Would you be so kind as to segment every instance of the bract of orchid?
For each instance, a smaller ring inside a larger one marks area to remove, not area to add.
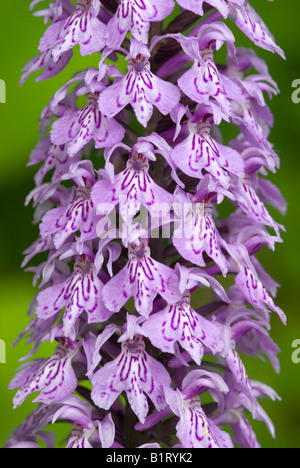
[[[268,171],[275,173],[281,164],[269,137],[274,122],[267,100],[279,92],[266,64],[252,49],[239,48],[231,28],[233,22],[257,47],[285,56],[248,0],[185,0],[167,0],[54,0],[39,11],[41,0],[35,0],[29,5],[35,16],[42,16],[47,27],[39,43],[39,54],[24,67],[21,85],[35,72],[41,72],[36,81],[51,79],[68,66],[75,47],[82,56],[93,55],[98,64],[78,73],[60,87],[40,115],[40,138],[30,156],[29,166],[38,165],[34,187],[25,201],[35,206],[34,222],[39,225],[39,237],[25,252],[23,266],[33,273],[38,291],[29,308],[30,321],[15,343],[26,337],[31,348],[8,387],[15,391],[14,408],[33,396],[38,405],[6,441],[6,448],[56,448],[55,424],[67,421],[69,432],[64,444],[66,448],[256,448],[260,446],[251,424],[253,419],[264,422],[273,437],[276,431],[260,402],[266,395],[273,400],[280,399],[274,390],[249,375],[243,355],[270,360],[276,372],[280,372],[279,349],[271,336],[271,315],[274,311],[285,325],[287,316],[275,302],[278,285],[264,269],[256,255],[263,248],[274,250],[285,228],[270,215],[267,205],[271,205],[284,215],[287,205],[279,190],[267,179]],[[35,357],[41,345],[46,342],[57,344],[50,357]],[[223,121],[236,130],[236,137],[229,141],[222,137]],[[222,218],[221,204],[230,203],[231,214]],[[222,64],[217,61],[220,48],[227,58]],[[33,264],[36,255],[44,255],[40,265]]]

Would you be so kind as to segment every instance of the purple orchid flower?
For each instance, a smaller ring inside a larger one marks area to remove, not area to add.
[[[92,239],[96,237],[96,226],[99,219],[96,214],[96,209],[90,197],[91,187],[88,182],[86,187],[78,187],[72,201],[65,206],[48,211],[43,218],[40,228],[40,232],[43,239],[53,234],[53,240],[55,247],[59,249],[70,236],[79,230],[81,231],[84,240]]]
[[[213,395],[215,391],[227,394],[228,390],[227,385],[217,376],[210,375],[212,381],[207,383],[207,379],[205,373],[199,371],[199,377],[197,374],[197,370],[192,377],[193,371],[183,382],[183,389],[181,393],[179,390],[166,389],[165,392],[167,402],[170,406],[175,415],[179,417],[179,421],[176,427],[177,431],[177,435],[182,446],[186,448],[233,448],[232,442],[227,433],[223,431],[209,418],[205,414],[201,406],[201,401],[199,396],[190,396],[191,388],[194,393],[196,388],[198,392],[204,387],[208,387]],[[198,378],[193,382],[194,377]]]
[[[114,361],[109,362],[96,372],[92,378],[93,389],[92,396],[93,400],[97,406],[105,409],[110,408],[122,391],[126,391],[127,396],[133,410],[141,422],[144,422],[149,410],[147,400],[144,394],[145,392],[149,397],[158,411],[163,410],[166,406],[166,402],[164,396],[164,387],[170,385],[170,377],[166,369],[146,352],[143,336],[139,334],[134,334],[135,328],[131,326],[130,320],[128,316],[128,332],[121,336],[119,340],[122,344],[121,353]]]
[[[66,448],[81,449],[87,448],[92,449],[93,448],[90,442],[90,438],[97,443],[99,439],[102,448],[110,448],[113,444],[115,437],[115,427],[110,413],[102,420],[93,419],[93,414],[92,406],[88,403],[84,402],[79,398],[75,396],[67,398],[53,416],[52,422],[53,424],[59,419],[66,419],[75,423],[74,424],[71,435]]]
[[[105,25],[97,18],[100,8],[100,4],[99,0],[77,0],[75,11],[67,20],[63,19],[52,24],[46,31],[40,42],[39,49],[42,52],[52,49],[52,57],[55,62],[60,58],[63,53],[68,51],[73,48],[75,44],[79,44],[81,55],[86,55],[95,53],[104,48],[105,44]]]
[[[173,196],[169,192],[158,186],[155,182],[149,175],[150,161],[155,161],[154,149],[152,144],[145,141],[139,141],[132,149],[124,147],[131,153],[126,165],[126,169],[114,177],[113,180],[109,180],[108,175],[93,186],[92,198],[99,214],[101,211],[101,205],[111,204],[112,208],[120,203],[120,211],[122,216],[127,222],[133,219],[141,209],[141,205],[145,206],[154,216],[157,211],[163,212],[165,215],[170,211],[173,200]]]
[[[272,298],[259,278],[257,272],[252,264],[247,251],[243,245],[232,245],[227,247],[233,258],[234,262],[238,261],[238,274],[235,281],[237,285],[241,290],[250,304],[262,311],[266,312],[270,309],[278,314],[282,322],[286,324],[286,317],[283,311],[277,306],[275,304]]]
[[[209,172],[215,179],[219,180],[223,187],[228,188],[230,183],[230,173],[237,175],[244,173],[243,162],[241,156],[238,152],[217,142],[211,137],[210,133],[211,125],[205,118],[195,123],[189,121],[189,137],[177,145],[174,149],[171,156],[173,161],[183,172],[191,177],[202,179],[204,175],[204,171]],[[185,154],[185,158],[181,157]]]
[[[135,39],[147,45],[150,23],[153,22],[161,22],[172,13],[174,6],[174,0],[166,0],[162,2],[159,0],[120,0],[117,11],[114,16],[108,24],[106,33],[107,45],[116,49],[118,49],[122,43],[128,31],[129,31]]]
[[[223,241],[215,226],[213,216],[213,206],[210,200],[206,199],[203,203],[196,203],[191,196],[180,190],[179,189],[174,199],[177,207],[184,212],[176,213],[179,220],[178,227],[175,228],[173,239],[173,243],[176,248],[183,258],[190,261],[195,264],[202,267],[206,265],[202,254],[206,253],[219,267],[225,277],[230,267],[222,250],[224,246]]]
[[[10,385],[10,389],[21,387],[16,394],[14,398],[14,407],[16,408],[21,405],[26,398],[33,392],[40,391],[40,394],[35,398],[34,402],[52,402],[57,403],[73,393],[77,386],[77,379],[72,366],[72,360],[76,355],[78,350],[75,346],[70,347],[65,338],[57,347],[53,356],[47,360],[34,362],[31,366],[23,369],[12,381]]]
[[[187,351],[195,362],[200,365],[205,349],[209,349],[214,354],[227,355],[229,347],[230,331],[226,326],[222,325],[216,321],[211,322],[195,312],[190,305],[190,294],[185,293],[180,302],[174,305],[169,305],[161,311],[153,315],[143,324],[142,329],[153,345],[165,352],[175,354],[175,346],[178,343]]]
[[[148,48],[140,43],[133,40],[131,50],[128,56],[129,63],[127,75],[121,80],[109,87],[101,93],[99,100],[99,107],[101,112],[111,118],[117,115],[126,105],[131,104],[138,120],[145,128],[153,114],[154,105],[163,115],[167,115],[179,103],[180,97],[180,93],[177,87],[160,79],[151,72],[149,59],[150,55]]]
[[[36,78],[36,82],[46,80],[55,76],[65,69],[72,57],[72,51],[69,51],[61,55],[55,63],[52,56],[52,50],[50,49],[43,52],[34,58],[24,67],[22,71],[24,72],[20,81],[20,85],[24,84],[31,74],[41,70],[45,70]]]
[[[56,145],[63,145],[68,142],[68,152],[71,157],[75,156],[79,151],[93,139],[97,148],[111,147],[120,142],[124,136],[124,129],[114,119],[108,118],[100,112],[97,106],[97,94],[90,94],[87,105],[79,111],[75,111],[64,116],[55,121],[52,127],[51,138],[52,142]]]
[[[75,337],[74,325],[79,317],[84,310],[88,315],[88,319],[89,323],[94,323],[106,321],[112,314],[104,305],[101,293],[103,289],[103,284],[97,275],[94,266],[84,254],[75,263],[73,275],[66,281],[54,285],[40,292],[37,297],[38,305],[36,311],[38,318],[49,319],[52,315],[56,315],[65,307],[64,320],[64,329],[65,336]]]
[[[180,299],[180,294],[176,280],[174,284],[174,271],[170,268],[152,259],[150,255],[150,250],[146,239],[140,239],[136,242],[129,245],[129,260],[126,266],[105,285],[103,289],[103,299],[106,306],[111,312],[118,312],[132,295],[135,301],[135,306],[138,313],[146,317],[151,313],[155,297],[159,294],[169,303],[174,304]],[[112,293],[117,289],[119,292],[118,297]]]
[[[234,6],[232,14],[235,18],[236,25],[254,42],[254,44],[264,49],[277,53],[285,59],[285,55],[281,48],[277,46],[272,35],[256,11],[252,7],[247,0],[231,0],[231,2]]]
[[[56,447],[55,427],[59,421],[70,425],[65,448],[171,448],[260,448],[250,417],[263,422],[274,438],[274,425],[261,405],[261,398],[280,399],[274,390],[249,377],[243,354],[262,359],[268,358],[277,373],[280,369],[279,349],[271,336],[271,315],[274,311],[285,324],[287,316],[275,302],[278,286],[256,257],[263,248],[275,249],[285,228],[270,215],[268,204],[284,215],[287,205],[280,191],[267,178],[269,171],[275,173],[281,162],[269,140],[274,120],[267,101],[279,92],[265,62],[252,49],[239,48],[230,26],[234,22],[255,45],[285,57],[261,18],[246,0],[179,0],[176,8],[174,0],[53,0],[38,11],[42,0],[32,0],[30,7],[49,24],[39,44],[40,54],[24,66],[21,84],[35,72],[42,72],[36,80],[47,80],[66,68],[77,45],[82,56],[93,54],[97,64],[79,73],[61,86],[39,116],[40,138],[30,157],[29,166],[38,166],[26,204],[34,203],[34,222],[40,226],[40,237],[26,250],[22,266],[33,273],[33,285],[39,288],[29,307],[30,322],[14,342],[15,346],[23,337],[31,346],[9,388],[18,389],[13,402],[16,408],[35,392],[38,405],[6,442],[8,448]],[[58,343],[51,357],[36,358],[37,352],[44,342]],[[222,142],[223,122],[235,129],[235,139]],[[224,203],[231,206],[228,217],[221,208]],[[38,265],[33,262],[40,254],[44,258]],[[221,48],[226,60],[218,62]],[[52,422],[54,432],[47,430]]]

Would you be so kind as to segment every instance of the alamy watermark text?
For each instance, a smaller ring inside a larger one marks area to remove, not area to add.
[[[5,364],[6,362],[6,343],[2,340],[0,340],[0,364]]]
[[[4,80],[0,79],[0,103],[6,103],[6,84]]]

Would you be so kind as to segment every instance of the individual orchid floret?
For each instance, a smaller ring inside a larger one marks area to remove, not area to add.
[[[180,392],[177,388],[176,392],[170,388],[165,388],[165,394],[166,400],[175,415],[180,418],[176,428],[177,432],[177,436],[182,446],[186,448],[233,448],[233,444],[229,435],[218,427],[213,420],[207,417],[201,406],[201,401],[197,393],[203,392],[208,389],[214,393],[214,392],[227,394],[229,388],[216,374],[212,374],[210,379],[206,372],[203,372],[203,376],[195,374],[196,382],[192,375],[187,377],[183,382],[183,390]],[[193,391],[191,396],[191,387]]]
[[[277,211],[283,215],[285,215],[287,210],[287,202],[282,195],[279,189],[269,180],[259,177],[257,180],[257,194],[262,201],[274,207]]]
[[[46,319],[58,314],[61,310],[65,308],[63,323],[63,328],[65,336],[75,337],[75,331],[74,326],[77,320],[84,311],[87,313],[89,323],[105,322],[112,314],[104,305],[101,293],[103,289],[103,284],[97,275],[94,266],[86,256],[82,255],[77,259],[72,276],[64,282],[53,285],[40,292],[37,297],[38,306],[36,310],[37,316],[41,318]]]
[[[108,117],[99,111],[97,101],[99,96],[97,93],[88,95],[88,102],[86,106],[81,109],[65,115],[54,122],[52,127],[51,136],[51,141],[56,145],[62,145],[68,143],[68,153],[72,158],[93,139],[95,143],[95,148],[102,148],[114,146],[122,140],[125,132],[122,126],[115,120]]]
[[[278,158],[271,144],[268,140],[270,129],[273,125],[273,118],[267,106],[263,106],[259,104],[251,97],[247,96],[243,96],[241,100],[238,98],[232,101],[232,113],[231,118],[232,122],[239,126],[242,132],[247,138],[248,145],[253,139],[252,145],[258,148],[261,148],[264,153],[266,153],[269,160],[273,158],[276,168],[278,165]],[[256,83],[256,89],[259,87]]]
[[[269,99],[278,94],[279,90],[278,86],[269,73],[269,71],[264,62],[249,49],[238,49],[235,50],[234,56],[228,58],[228,64],[225,70],[226,76],[230,77],[234,77],[234,79],[239,85],[245,96],[255,100],[259,106],[263,107],[267,106],[264,93],[268,94]],[[252,71],[252,67],[257,72],[253,74],[250,74],[243,79],[242,80],[241,73],[248,73]]]
[[[23,422],[12,434],[6,441],[4,448],[40,448],[37,443],[37,439],[41,440],[46,444],[47,448],[54,448],[55,444],[55,434],[48,431],[42,431],[51,421],[54,415],[57,410],[57,406],[55,405],[40,404]]]
[[[25,329],[18,337],[14,342],[14,346],[25,336],[27,336],[26,344],[33,343],[32,350],[24,357],[20,359],[21,362],[26,360],[32,357],[36,353],[39,348],[40,344],[50,339],[51,332],[52,328],[56,321],[56,317],[52,317],[47,320],[40,319],[35,316]]]
[[[247,394],[243,393],[230,373],[225,373],[225,380],[230,390],[225,396],[225,406],[223,411],[214,418],[215,422],[222,425],[227,423],[231,426],[236,444],[243,448],[260,448],[260,444],[257,440],[255,433],[246,415],[246,411],[252,413],[253,418],[265,423],[272,437],[275,437],[274,425],[257,400],[257,403],[253,409],[252,400]],[[253,394],[255,398],[261,398],[267,395],[274,401],[280,399],[274,390],[267,386],[260,384],[259,382],[251,381],[251,385],[253,390]],[[253,414],[253,410],[256,412]]]
[[[283,311],[277,306],[275,304],[272,298],[260,280],[256,271],[249,257],[249,255],[245,247],[239,243],[234,245],[228,245],[227,249],[233,259],[237,269],[238,273],[235,280],[236,284],[244,294],[247,301],[257,309],[267,313],[271,310],[277,313],[283,323],[286,323],[286,317]]]
[[[219,427],[215,425],[214,421],[207,418],[201,407],[200,399],[197,396],[192,399],[183,401],[183,408],[180,413],[176,414],[180,417],[180,421],[177,426],[177,435],[183,447],[188,448],[210,448],[208,449],[217,448],[234,448],[229,435],[225,432],[219,429]],[[191,428],[189,432],[185,428],[191,423]]]
[[[51,99],[50,103],[47,104],[42,111],[39,118],[39,135],[44,135],[48,130],[53,121],[53,117],[61,117],[70,112],[75,110],[77,108],[76,105],[77,96],[75,87],[69,94],[65,93],[63,97],[57,102],[55,106],[51,104],[53,103],[54,98]]]
[[[53,244],[51,236],[50,236],[46,238],[39,238],[28,248],[23,252],[25,255],[24,259],[22,263],[22,267],[25,267],[34,257],[40,253],[45,252],[53,248]]]
[[[99,64],[99,69],[92,67],[85,71],[78,73],[58,90],[50,101],[49,108],[50,106],[49,112],[53,111],[53,115],[60,117],[69,113],[69,110],[75,110],[77,107],[76,102],[79,97],[91,94],[92,95],[99,93],[99,94],[106,88],[106,84],[109,76],[119,79],[123,77],[122,73],[113,66],[115,65],[106,65],[105,59],[108,58],[111,51],[106,49],[106,53],[103,53],[104,60],[103,57]],[[69,90],[75,82],[77,84],[73,89]]]
[[[148,44],[148,35],[151,22],[161,22],[172,13],[175,4],[173,0],[164,0],[163,2],[159,0],[120,0],[117,11],[114,16],[108,24],[106,34],[107,45],[116,49],[120,47],[128,31],[129,31],[135,39],[145,44]]]
[[[233,140],[230,143],[231,146],[236,149],[240,152],[245,162],[245,174],[250,176],[256,173],[260,169],[267,169],[274,173],[275,173],[279,165],[279,160],[277,155],[272,149],[271,151],[259,143],[257,144],[254,137],[246,140],[243,135],[241,138]],[[245,136],[248,132],[241,124],[241,130]]]
[[[140,210],[142,205],[146,207],[153,217],[159,211],[166,215],[170,211],[174,196],[156,184],[149,174],[150,161],[156,160],[153,146],[146,141],[140,140],[132,149],[125,147],[130,153],[130,155],[126,165],[126,169],[114,177],[114,180],[110,180],[107,176],[95,184],[92,191],[92,197],[94,204],[97,208],[97,212],[100,213],[102,204],[111,204],[112,208],[120,204],[120,212],[124,220],[130,222]]]
[[[79,231],[81,232],[80,241],[82,241],[96,238],[96,227],[100,218],[96,213],[96,208],[90,197],[91,187],[87,181],[86,187],[78,187],[74,194],[73,192],[71,202],[64,206],[50,210],[44,216],[40,225],[40,232],[43,239],[53,234],[53,241],[56,248],[59,249],[69,237]]]
[[[216,319],[222,322],[229,324],[231,329],[231,336],[235,343],[235,347],[248,355],[258,357],[264,360],[265,355],[269,358],[277,374],[280,369],[280,365],[278,357],[280,350],[269,335],[270,325],[270,321],[268,317],[264,318],[257,312],[246,307],[247,301],[243,294],[237,286],[232,286],[229,291],[229,295],[232,302],[227,306],[216,314]]]
[[[72,181],[75,187],[79,186],[85,188],[88,184],[93,185],[95,181],[95,177],[93,163],[89,160],[79,160],[76,156],[73,161],[70,158],[70,164],[67,164],[69,170],[63,174],[58,178],[58,174],[53,174],[53,178],[50,182],[46,182],[38,186],[32,190],[26,199],[26,205],[28,205],[33,198],[34,206],[40,205],[38,210],[36,210],[35,221],[39,222],[46,211],[54,205],[68,205],[73,196],[69,189],[62,184],[63,181]]]
[[[204,117],[200,120],[195,122],[189,121],[188,125],[189,131],[189,137],[177,145],[174,149],[171,155],[173,161],[183,172],[191,177],[202,179],[204,176],[204,171],[208,172],[226,188],[229,188],[230,182],[230,173],[241,176],[244,172],[244,164],[240,154],[232,148],[217,143],[210,135],[211,127],[210,119]]]
[[[106,364],[96,372],[92,379],[93,390],[91,395],[93,400],[98,407],[109,410],[115,401],[123,391],[125,391],[130,405],[132,409],[142,423],[144,422],[149,410],[147,399],[144,393],[146,393],[149,397],[158,411],[162,410],[166,407],[166,403],[164,395],[164,387],[169,387],[171,382],[170,376],[162,364],[157,361],[146,352],[143,336],[139,334],[127,339],[122,336],[119,341],[122,343],[120,355],[114,360]]]
[[[234,6],[231,11],[232,11],[231,15],[235,20],[236,24],[244,33],[247,36],[253,41],[255,45],[269,51],[278,53],[282,58],[285,58],[285,54],[279,46],[277,46],[272,35],[258,14],[254,9],[249,3],[248,0],[231,0],[231,2]]]
[[[273,88],[279,91],[277,83],[271,78],[267,64],[264,60],[257,55],[256,51],[250,48],[237,47],[234,54],[230,54],[227,61],[231,73],[233,73],[240,78],[242,73],[246,72],[250,72],[253,67],[260,76],[264,76],[267,83],[272,84]],[[241,84],[243,81],[241,79]],[[247,76],[246,81],[247,83]]]
[[[129,61],[127,75],[121,80],[116,82],[101,93],[99,100],[99,108],[102,113],[110,118],[115,116],[128,105],[131,104],[138,120],[145,128],[153,114],[154,105],[163,115],[167,115],[180,101],[180,91],[176,86],[157,77],[151,72],[151,68],[149,60],[150,54],[147,47],[139,43],[133,41],[131,51],[128,57]]]
[[[36,148],[31,152],[29,166],[35,165],[44,162],[36,174],[34,179],[37,187],[41,186],[47,174],[54,169],[53,175],[50,182],[55,183],[61,181],[64,176],[69,170],[71,164],[80,160],[82,156],[82,152],[78,152],[76,156],[71,159],[68,153],[68,145],[62,145],[58,146],[52,144],[49,135],[48,135],[39,140]]]
[[[150,248],[146,239],[138,239],[136,242],[129,245],[129,260],[126,266],[105,285],[102,292],[105,305],[111,312],[119,312],[130,298],[134,296],[136,311],[143,316],[148,317],[152,310],[155,297],[159,294],[170,304],[174,304],[180,300],[180,294],[178,288],[178,282],[174,281],[174,270],[151,258]],[[117,289],[118,295],[113,294]]]
[[[248,177],[244,179],[240,179],[232,188],[232,192],[240,208],[251,218],[258,223],[267,226],[272,227],[275,231],[277,236],[280,237],[279,229],[284,229],[283,226],[275,222],[262,202],[257,195],[255,190],[252,186]]]
[[[179,221],[175,227],[173,238],[173,243],[176,248],[183,258],[197,265],[202,267],[207,264],[202,255],[205,253],[219,266],[224,276],[228,273],[229,265],[222,250],[223,241],[215,225],[213,217],[213,206],[210,200],[206,199],[203,203],[196,203],[193,196],[182,191],[178,190],[175,196],[175,211],[178,206],[179,213],[175,212],[176,218]]]
[[[49,79],[55,76],[61,72],[67,66],[71,59],[73,54],[71,50],[61,55],[55,63],[52,56],[52,50],[50,49],[43,52],[33,58],[22,70],[24,72],[20,81],[20,85],[24,84],[31,74],[41,70],[44,71],[36,78],[36,82],[37,82]]]
[[[226,357],[226,363],[234,378],[237,384],[245,394],[249,396],[252,401],[254,407],[256,403],[256,399],[254,402],[252,387],[249,379],[244,365],[238,353],[235,348],[235,342],[232,340],[230,344],[229,351]]]
[[[92,414],[93,410],[91,405],[75,396],[66,399],[53,416],[52,423],[53,424],[59,419],[71,421],[74,423],[70,439],[67,444],[66,448],[81,449],[92,449],[93,447],[90,443],[90,438],[97,443],[101,443],[101,448],[110,448],[113,444],[115,436],[115,427],[110,413],[102,420],[94,419]]]
[[[162,350],[163,352],[175,354],[175,347],[176,343],[180,344],[182,348],[186,350],[199,366],[206,349],[215,354],[226,356],[229,348],[230,332],[229,328],[216,321],[210,321],[195,312],[190,304],[190,295],[187,291],[183,296],[180,302],[174,305],[169,305],[161,311],[151,315],[141,327],[154,346]]]
[[[231,31],[223,23],[220,22],[209,25],[204,25],[200,30],[197,38],[188,38],[178,35],[172,36],[182,45],[184,52],[194,61],[193,66],[180,77],[178,83],[181,90],[192,100],[200,104],[208,104],[212,101],[216,101],[221,107],[224,113],[228,116],[230,113],[230,99],[235,91],[235,86],[221,75],[214,60],[214,48],[218,49],[225,43],[229,44],[232,48],[235,39]]]
[[[56,403],[70,396],[75,390],[77,386],[77,378],[72,366],[72,361],[78,352],[78,347],[74,344],[66,339],[62,339],[58,345],[54,354],[47,360],[38,361],[31,366],[21,370],[21,375],[18,374],[10,383],[10,389],[21,387],[16,394],[14,398],[14,408],[20,406],[27,397],[34,392],[39,391],[39,395],[35,398],[34,402],[39,402],[47,404],[52,403]]]
[[[105,34],[106,26],[97,18],[101,5],[99,0],[77,0],[75,12],[69,18],[58,21],[49,26],[41,40],[39,45],[39,49],[42,53],[52,48],[52,56],[55,62],[59,59],[62,54],[73,48],[76,44],[80,44],[80,49],[81,55],[87,55],[92,54],[101,50],[105,47]]]
[[[225,400],[226,404],[226,408],[224,412],[219,414],[215,419],[216,424],[227,424],[231,427],[233,434],[233,439],[236,445],[242,448],[249,448],[256,449],[261,448],[254,431],[245,413],[245,410],[243,406],[239,404],[239,393],[235,392],[235,402],[232,395],[227,399],[230,401]],[[233,390],[231,387],[231,393]]]

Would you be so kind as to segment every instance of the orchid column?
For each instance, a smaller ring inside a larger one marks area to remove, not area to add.
[[[39,44],[40,53],[24,69],[23,82],[34,72],[43,70],[37,80],[49,79],[64,69],[72,58],[72,48],[79,46],[81,55],[96,54],[100,66],[79,73],[60,88],[40,116],[41,138],[30,156],[30,165],[40,164],[35,180],[36,185],[26,201],[35,206],[35,222],[40,224],[40,237],[26,252],[24,267],[38,254],[44,253],[44,261],[38,266],[29,266],[40,289],[30,308],[31,321],[22,335],[34,346],[9,387],[18,390],[14,398],[15,408],[33,394],[38,405],[7,441],[7,447],[38,448],[41,443],[53,449],[56,439],[47,426],[60,420],[70,422],[69,448],[107,448],[164,447],[205,448],[259,447],[250,419],[263,420],[273,436],[274,427],[258,401],[266,395],[275,400],[277,394],[266,385],[249,379],[240,352],[256,357],[267,356],[279,372],[278,348],[270,336],[270,315],[274,311],[285,324],[285,314],[273,301],[278,285],[264,270],[255,255],[265,246],[274,249],[283,228],[270,215],[265,204],[271,204],[283,214],[287,206],[278,189],[267,179],[268,171],[275,172],[280,160],[268,138],[274,121],[265,99],[279,92],[265,64],[253,50],[238,48],[229,26],[234,22],[256,46],[284,56],[265,25],[247,0],[177,0],[178,5],[172,0],[58,0],[36,14],[50,22]],[[49,341],[56,344],[53,355],[44,359],[33,358],[40,344]],[[224,120],[236,128],[237,137],[229,142],[222,141],[220,126]],[[224,220],[218,214],[220,205],[227,200],[231,206],[231,214]],[[218,64],[216,58],[219,49],[227,52],[227,64]],[[127,72],[123,75],[119,68],[120,56],[127,60]],[[231,278],[229,290],[225,290],[222,276]],[[33,10],[41,1],[35,0],[30,4]],[[208,289],[212,300],[207,303]]]

